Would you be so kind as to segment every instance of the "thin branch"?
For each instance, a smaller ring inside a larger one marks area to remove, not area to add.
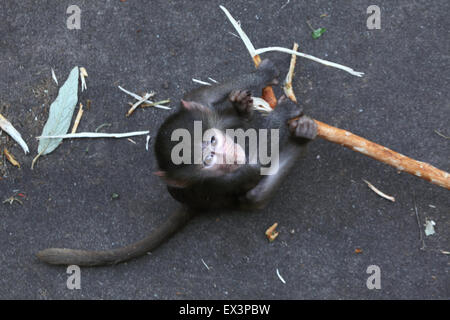
[[[38,139],[58,139],[79,138],[122,138],[141,135],[145,135],[149,133],[149,131],[136,131],[138,132],[120,133],[102,133],[88,132],[68,134],[63,135],[47,136],[40,136],[36,138]]]

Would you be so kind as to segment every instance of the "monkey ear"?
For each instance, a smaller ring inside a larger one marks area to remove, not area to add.
[[[197,110],[203,112],[210,112],[211,110],[207,107],[199,103],[193,101],[189,101],[181,100],[181,104],[184,109],[188,111],[192,111]]]
[[[157,171],[153,172],[153,174],[160,177],[164,177],[166,176],[166,172],[164,171]]]
[[[155,171],[157,172],[153,172],[153,174],[162,178],[165,183],[169,186],[179,188],[184,188],[188,186],[189,185],[188,181],[183,180],[179,179],[169,178],[166,173],[165,171]]]

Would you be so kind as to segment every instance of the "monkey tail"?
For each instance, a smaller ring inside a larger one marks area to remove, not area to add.
[[[62,265],[95,266],[110,265],[120,263],[141,256],[150,251],[156,248],[160,245],[173,234],[187,223],[191,216],[191,211],[184,207],[176,211],[158,228],[145,238],[139,241],[125,247],[115,249],[100,251],[78,250],[62,248],[48,248],[37,253],[37,256],[40,260],[49,264]]]

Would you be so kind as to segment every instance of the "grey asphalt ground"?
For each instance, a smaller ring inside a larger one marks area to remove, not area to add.
[[[3,133],[0,138],[0,147],[7,147],[22,165],[20,170],[1,160],[0,201],[20,192],[23,204],[0,204],[0,299],[437,299],[450,299],[449,256],[440,251],[450,251],[450,192],[327,141],[316,140],[267,208],[252,212],[227,212],[200,216],[152,254],[114,267],[81,269],[81,290],[68,290],[66,268],[45,265],[36,259],[35,252],[50,246],[95,249],[117,247],[139,239],[164,220],[177,206],[160,180],[151,173],[157,169],[153,150],[145,151],[145,136],[134,138],[136,145],[125,139],[68,140],[30,169],[38,145],[35,137],[40,134],[58,90],[50,75],[53,67],[61,85],[74,66],[84,66],[89,73],[88,90],[80,94],[79,102],[93,101],[90,109],[84,113],[78,131],[92,131],[106,122],[103,132],[149,131],[154,138],[160,124],[172,111],[139,108],[129,119],[124,116],[131,99],[117,89],[118,84],[137,93],[156,90],[158,99],[172,98],[171,106],[176,108],[183,93],[197,86],[191,78],[222,80],[254,68],[246,50],[218,5],[223,3],[244,28],[256,47],[277,46],[290,47],[297,40],[300,51],[349,66],[366,74],[361,78],[299,58],[293,88],[308,115],[450,172],[450,142],[434,130],[450,137],[450,97],[449,92],[450,40],[448,28],[449,1],[152,1],[20,1],[4,0],[0,2],[0,112],[15,125],[30,147],[31,155],[25,156],[20,147]],[[373,3],[381,8],[381,30],[368,30],[366,8]],[[81,10],[81,30],[68,30],[66,9],[75,3]],[[368,266],[379,266],[381,289],[367,289]],[[263,54],[277,62],[284,74],[291,58],[286,53]],[[366,187],[363,178],[397,199],[394,203],[381,198]],[[263,232],[276,221],[280,236],[270,244]],[[436,234],[427,237],[423,234],[425,219],[436,221]],[[316,28],[327,28],[321,39],[313,40],[306,20]],[[279,281],[277,269],[286,282]],[[120,198],[110,199],[115,192]]]

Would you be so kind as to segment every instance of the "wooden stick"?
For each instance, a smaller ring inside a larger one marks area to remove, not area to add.
[[[268,87],[263,88],[262,93],[262,97],[265,101],[269,103],[269,104],[272,109],[276,107],[277,103],[277,99],[271,86],[266,86]],[[259,64],[261,63],[261,59],[259,55],[257,55],[253,57],[253,60],[256,68],[258,68]]]
[[[434,167],[427,163],[421,162],[408,157],[356,135],[348,131],[337,128],[314,119],[318,127],[318,137],[322,138],[328,141],[336,143],[355,151],[392,166],[401,171],[403,171],[450,190],[450,174]],[[292,73],[296,63],[291,60],[290,74]],[[289,98],[294,101],[296,100],[293,91]],[[297,51],[294,45],[294,51]],[[292,77],[288,80],[292,81]]]
[[[291,57],[290,65],[288,74],[287,75],[284,84],[284,92],[289,98],[291,100],[297,104],[297,100],[293,91],[292,85],[292,81],[294,73],[294,71],[296,63],[297,56],[293,54]],[[294,43],[292,51],[298,51],[298,44]]]
[[[415,160],[392,150],[363,138],[348,131],[331,126],[318,120],[314,120],[318,126],[318,136],[324,139],[338,144],[392,166],[401,171],[403,171],[450,190],[450,174],[427,163]]]
[[[416,176],[432,183],[450,190],[450,174],[427,163],[415,160],[375,143],[356,135],[348,131],[331,126],[318,120],[314,120],[318,127],[318,136],[323,139],[339,144],[355,151],[392,166],[399,170]],[[276,98],[274,93],[272,87],[267,87],[263,89],[264,94],[263,99],[270,103],[270,101],[275,101],[275,106],[270,105],[273,109],[276,105]],[[253,60],[257,68],[262,59],[257,54]]]

